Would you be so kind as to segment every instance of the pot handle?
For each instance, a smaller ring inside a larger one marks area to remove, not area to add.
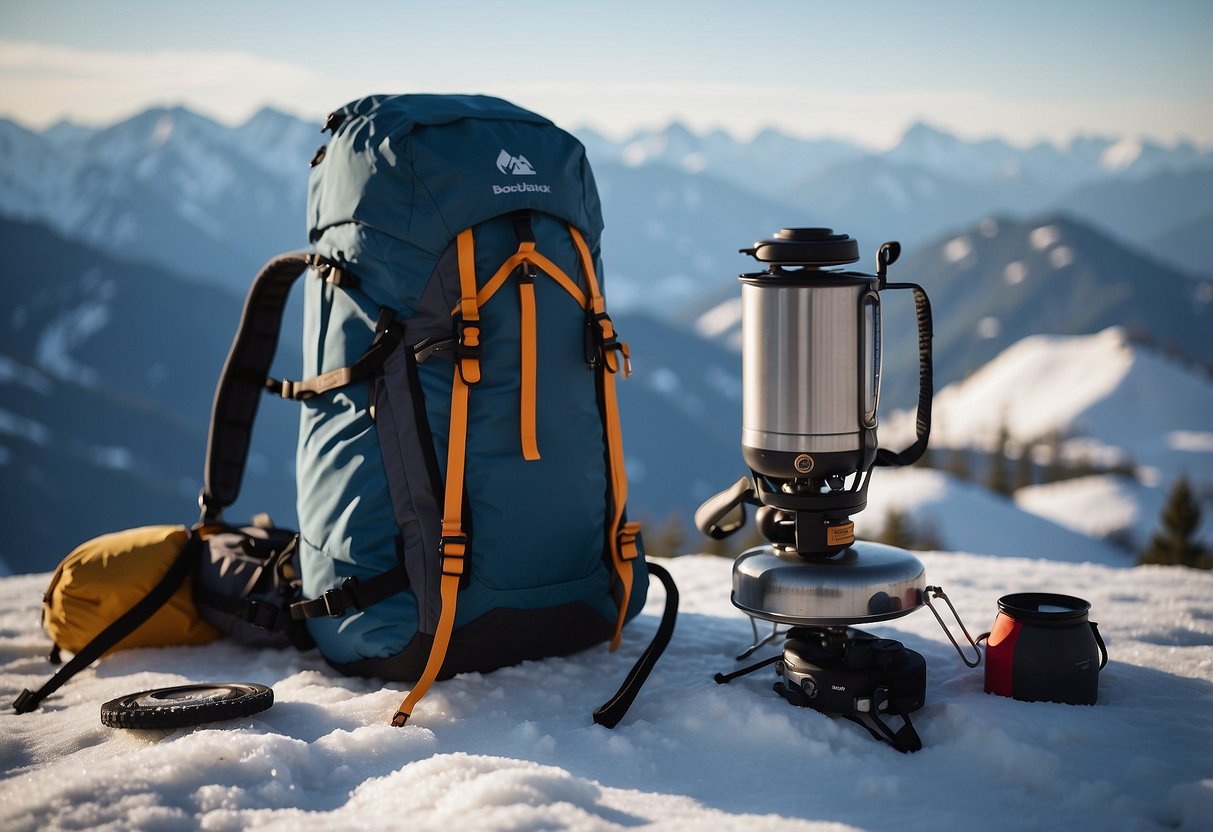
[[[916,420],[916,441],[898,454],[883,448],[877,450],[875,466],[904,466],[913,464],[922,456],[927,447],[930,432],[933,389],[933,364],[932,349],[933,327],[930,302],[921,286],[911,283],[888,283],[881,286],[882,289],[908,289],[913,290],[917,323],[919,362],[919,391]]]
[[[1097,643],[1101,654],[1101,662],[1098,669],[1102,670],[1108,662],[1108,654],[1106,646],[1099,632],[1097,623],[1089,621],[1090,627]]]
[[[694,516],[694,522],[701,533],[715,540],[722,540],[740,529],[746,522],[745,503],[758,505],[754,484],[749,477],[742,477],[732,486],[708,499],[697,510]],[[730,522],[724,522],[724,518],[739,507],[741,512],[738,518]]]
[[[934,615],[958,653],[964,664],[971,668],[975,668],[980,665],[983,655],[978,643],[990,634],[986,633],[975,641],[969,633],[951,601],[940,586],[925,586],[922,595],[923,600]],[[968,659],[960,645],[952,634],[944,620],[932,602],[932,595],[944,600],[968,642],[975,650],[976,659],[972,661]]]

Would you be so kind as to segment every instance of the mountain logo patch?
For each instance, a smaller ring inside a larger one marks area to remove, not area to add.
[[[502,148],[495,163],[499,171],[504,174],[519,176],[524,175],[535,175],[536,171],[526,157],[521,155],[515,156],[511,154],[506,150]]]

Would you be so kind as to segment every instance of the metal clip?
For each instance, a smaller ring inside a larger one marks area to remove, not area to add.
[[[336,589],[328,589],[321,595],[327,616],[333,618],[337,618],[343,615],[345,610],[342,601],[343,601],[340,590]]]
[[[980,665],[982,657],[981,651],[977,644],[967,630],[949,598],[940,586],[927,586],[924,590],[924,601],[930,609],[960,656],[963,662],[970,668],[974,668]],[[943,619],[932,603],[932,594],[944,600],[968,642],[975,649],[977,657],[975,661],[970,661],[965,655],[961,647],[951,633]]]

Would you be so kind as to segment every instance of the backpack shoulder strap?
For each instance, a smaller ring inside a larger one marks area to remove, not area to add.
[[[238,327],[218,381],[212,407],[204,472],[204,486],[199,498],[203,522],[218,520],[224,508],[236,501],[246,464],[257,410],[277,347],[284,309],[291,287],[311,263],[311,257],[302,251],[281,255],[268,262],[255,278],[247,296]]]
[[[280,255],[267,263],[255,278],[247,296],[236,333],[218,381],[213,402],[204,472],[204,487],[199,498],[203,523],[220,520],[223,510],[237,499],[247,459],[261,393],[274,393],[288,399],[305,400],[365,379],[377,371],[403,334],[390,309],[381,309],[372,346],[352,364],[303,381],[275,380],[268,375],[277,348],[284,310],[292,285],[311,266],[322,280],[344,289],[357,288],[357,278],[342,266],[318,255],[296,252]]]

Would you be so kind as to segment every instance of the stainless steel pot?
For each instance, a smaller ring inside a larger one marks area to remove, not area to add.
[[[858,260],[855,241],[824,229],[784,229],[771,241],[756,244],[755,254],[781,259],[766,272],[742,275],[743,343],[743,456],[754,472],[782,479],[846,476],[869,467],[875,452],[881,357],[881,324],[877,277],[856,272],[822,270],[821,265]],[[812,263],[796,263],[797,256],[818,258]]]

